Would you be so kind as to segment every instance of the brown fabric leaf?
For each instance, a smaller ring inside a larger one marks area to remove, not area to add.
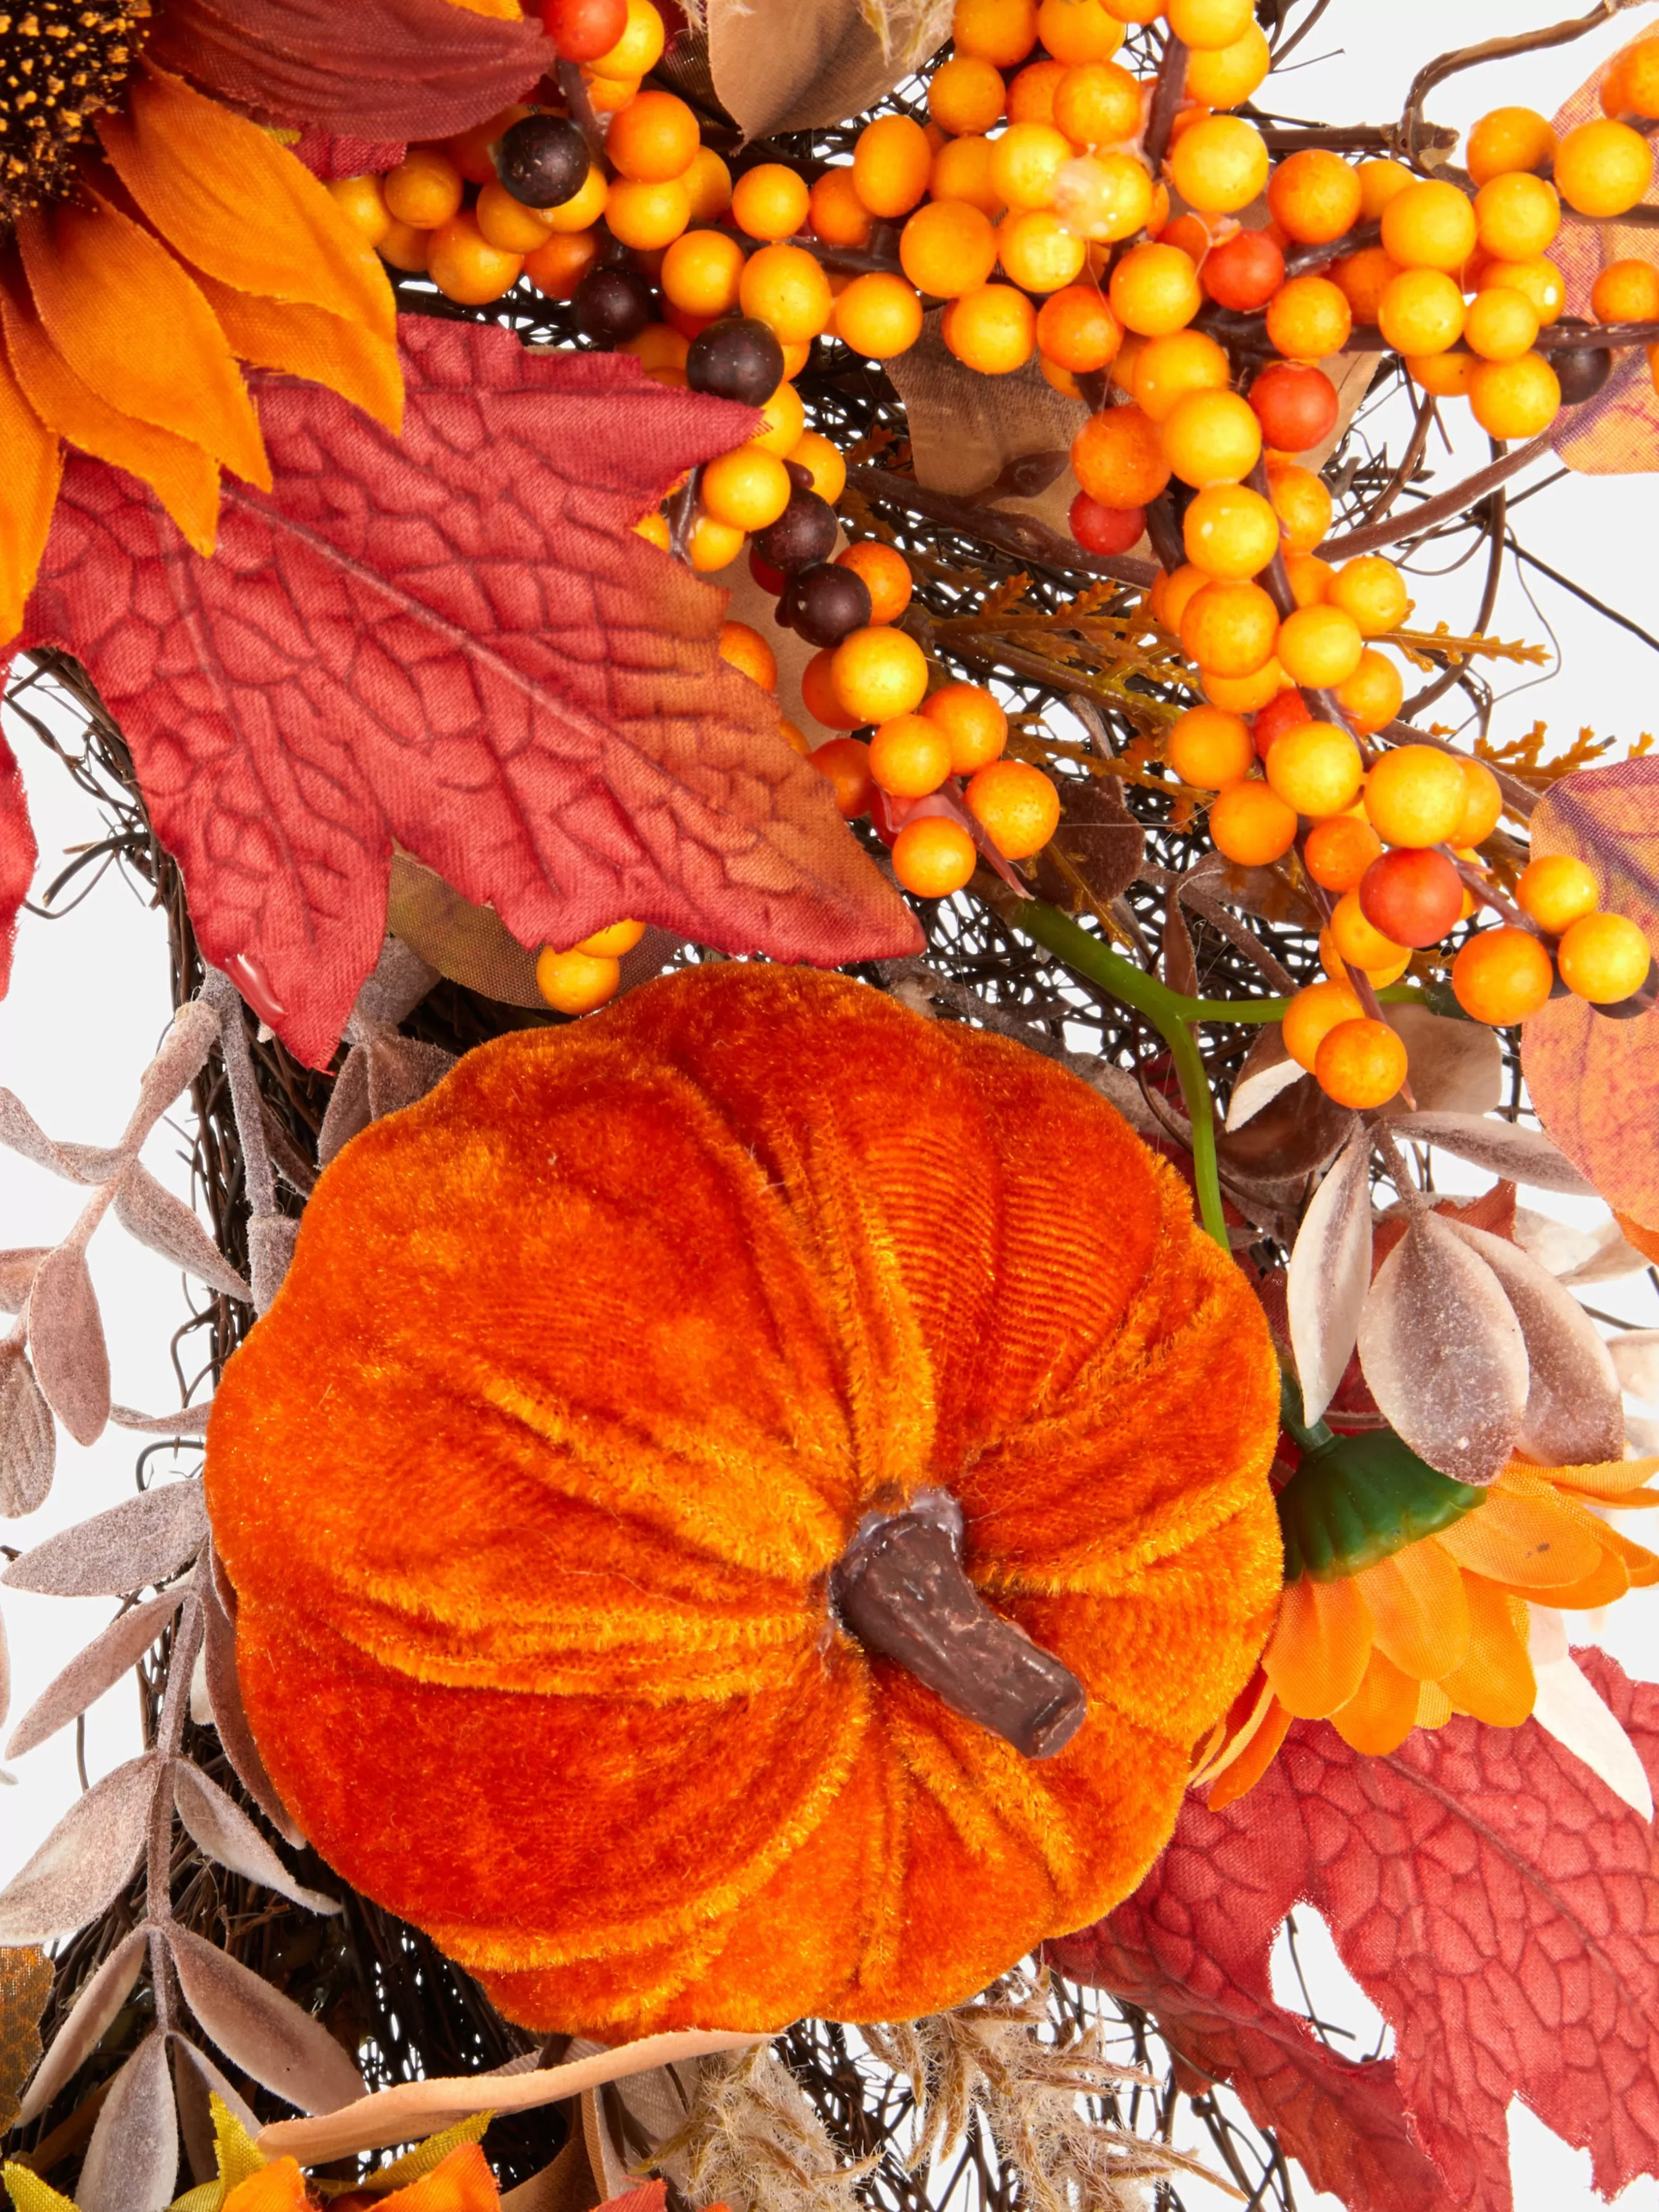
[[[115,1947],[83,1985],[24,2095],[16,2119],[25,2124],[44,2112],[96,2047],[118,2014],[143,1966],[148,1940],[144,1929],[135,1929]]]
[[[1385,1005],[1383,1017],[1407,1045],[1409,1057],[1409,1079],[1418,1110],[1480,1115],[1497,1109],[1504,1094],[1503,1055],[1495,1030],[1481,1024],[1436,1014],[1425,1007],[1404,1005]]]
[[[175,2032],[169,2036],[180,2124],[192,2174],[198,2182],[215,2180],[218,2167],[216,2136],[210,2100],[216,2097],[252,2141],[261,2129],[258,2118],[208,2054]]]
[[[398,849],[393,854],[387,902],[387,927],[422,960],[453,981],[505,1004],[545,1008],[546,1003],[535,982],[535,956],[512,936],[492,908],[465,900],[434,872]]]
[[[349,2055],[319,2021],[243,1964],[177,1924],[167,1927],[167,1938],[185,2002],[210,2039],[236,2066],[265,2087],[307,2113],[331,2112],[368,2094],[361,2076]]]
[[[110,1400],[109,1364],[100,1315],[82,1250],[72,1243],[59,1247],[41,1263],[32,1284],[27,1310],[28,1340],[35,1375],[47,1403],[77,1443],[89,1446],[106,1425]]]
[[[1069,913],[1079,913],[1084,903],[1073,883],[1055,866],[1050,854],[1059,853],[1069,862],[1098,905],[1109,906],[1138,879],[1145,854],[1145,830],[1124,802],[1121,778],[1091,776],[1061,781],[1061,818],[1051,843],[1037,859],[1036,896]]]
[[[12,2126],[20,2112],[21,2094],[40,2058],[42,2047],[38,2027],[51,1992],[53,1976],[52,1964],[40,1949],[33,1946],[0,1950],[0,2134]]]
[[[1260,1196],[1272,1191],[1285,1198],[1336,1156],[1352,1128],[1354,1116],[1328,1097],[1311,1076],[1304,1074],[1273,1096],[1241,1129],[1222,1132],[1218,1139],[1218,1158],[1224,1177],[1235,1186],[1254,1188]]]
[[[129,1881],[143,1848],[158,1772],[155,1758],[147,1754],[123,1764],[80,1796],[0,1895],[0,1944],[43,1943],[72,1933],[103,1912]]]
[[[1437,1470],[1470,1485],[1488,1484],[1500,1471],[1517,1443],[1528,1395],[1528,1359],[1522,1332],[1496,1274],[1437,1214],[1414,1213],[1397,1246],[1378,1270],[1360,1315],[1357,1343],[1364,1378],[1380,1411],[1409,1446]]]
[[[1289,1330],[1308,1425],[1321,1419],[1334,1397],[1354,1348],[1361,1312],[1370,1290],[1372,1231],[1370,1171],[1371,1146],[1368,1132],[1358,1128],[1312,1199],[1293,1248],[1285,1285]]]
[[[950,35],[951,0],[878,0],[870,8],[855,0],[706,0],[707,53],[714,93],[748,139],[838,123],[876,104]]]
[[[1305,1073],[1285,1049],[1280,1024],[1262,1024],[1252,1041],[1232,1085],[1224,1126],[1229,1133],[1241,1129],[1275,1097],[1297,1081]]]
[[[5,1752],[9,1759],[21,1757],[76,1717],[125,1674],[161,1633],[184,1599],[182,1586],[123,1613],[70,1662],[40,1694],[14,1730]]]
[[[34,1511],[50,1492],[55,1462],[55,1425],[20,1340],[0,1341],[0,1516],[15,1518]]]
[[[1176,897],[1168,901],[1160,945],[1160,963],[1164,981],[1170,988],[1187,997],[1198,996],[1198,980],[1195,955],[1189,931]]]
[[[85,2157],[76,2195],[80,2212],[161,2212],[172,2197],[179,2160],[178,2126],[164,2033],[152,2032],[120,2070],[100,2112]]]
[[[1534,1462],[1551,1466],[1589,1464],[1623,1457],[1625,1430],[1619,1377],[1605,1342],[1579,1302],[1514,1242],[1454,1219],[1449,1229],[1484,1259],[1501,1284],[1525,1339],[1530,1381],[1516,1448]]]
[[[252,1297],[251,1287],[224,1258],[192,1209],[161,1183],[137,1160],[129,1166],[118,1186],[113,1207],[116,1218],[131,1236],[214,1289],[246,1302]]]
[[[173,1761],[173,1776],[175,1804],[183,1826],[205,1855],[246,1879],[280,1893],[307,1910],[325,1916],[337,1914],[342,1909],[337,1900],[300,1884],[287,1869],[246,1814],[218,1784],[185,1759]]]
[[[163,1484],[57,1534],[16,1559],[0,1577],[5,1586],[57,1596],[120,1596],[161,1581],[188,1562],[201,1546],[209,1528],[201,1480],[191,1479]]]

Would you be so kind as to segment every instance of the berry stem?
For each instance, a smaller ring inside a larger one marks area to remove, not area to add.
[[[1152,563],[1127,556],[1091,556],[1030,515],[1003,514],[980,507],[872,464],[864,463],[848,471],[848,488],[871,501],[902,507],[1019,558],[1060,570],[1099,575],[1145,588],[1150,586],[1158,572]]]
[[[1364,527],[1321,546],[1321,557],[1334,562],[1392,544],[1407,537],[1424,533],[1438,524],[1462,513],[1499,485],[1552,451],[1552,433],[1547,430],[1443,493],[1404,514]]]
[[[562,59],[557,64],[556,80],[571,118],[581,130],[593,162],[603,167],[605,149],[605,137],[593,109],[577,63]]]
[[[1143,144],[1143,157],[1154,179],[1158,178],[1184,92],[1188,50],[1184,42],[1172,33],[1165,40]]]

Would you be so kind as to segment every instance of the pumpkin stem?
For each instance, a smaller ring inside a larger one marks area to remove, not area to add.
[[[964,1521],[957,1502],[942,1491],[920,1493],[902,1513],[866,1516],[831,1572],[831,1603],[842,1626],[872,1653],[902,1664],[956,1712],[994,1731],[1028,1758],[1044,1759],[1060,1751],[1080,1726],[1087,1711],[1085,1689],[1070,1670],[988,1604],[964,1572],[960,1554]]]

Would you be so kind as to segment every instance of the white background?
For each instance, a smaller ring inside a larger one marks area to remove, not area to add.
[[[11,994],[0,1010],[0,1076],[53,1135],[107,1143],[126,1119],[137,1078],[169,1018],[165,923],[112,875],[76,913],[50,926],[24,915]],[[1328,121],[1384,121],[1397,114],[1413,69],[1436,52],[1556,19],[1534,6],[1521,15],[1492,0],[1336,0],[1283,78],[1273,80],[1277,111]],[[1659,719],[1659,654],[1578,606],[1547,579],[1530,576],[1531,605],[1510,571],[1492,627],[1500,636],[1559,641],[1562,671],[1509,670],[1493,735],[1514,738],[1541,715],[1563,742],[1585,724],[1627,742]],[[1573,478],[1518,510],[1522,542],[1648,628],[1659,627],[1653,576],[1654,491],[1651,478]],[[167,1345],[185,1311],[176,1273],[137,1247],[111,1219],[94,1238],[90,1263],[108,1323],[116,1399],[154,1412],[179,1402]],[[1576,46],[1455,76],[1429,100],[1430,119],[1465,126],[1489,106],[1521,101],[1551,113],[1601,59],[1652,21],[1646,8],[1632,9]],[[58,1484],[46,1506],[0,1536],[21,1547],[131,1493],[138,1439],[112,1430],[88,1450],[59,1435]],[[51,1601],[7,1592],[3,1605],[15,1667],[14,1717],[112,1613],[100,1601]],[[16,1788],[0,1790],[0,1881],[27,1858],[77,1790],[72,1729],[21,1761]],[[37,890],[56,873],[66,850],[104,834],[99,814],[27,730],[11,725],[43,855]],[[1518,2106],[1510,2115],[1516,2202],[1522,2212],[1572,2212],[1593,2204],[1587,2155],[1569,2151]],[[53,1243],[72,1224],[81,1193],[0,1151],[0,1246]],[[1342,1970],[1313,1915],[1297,1915],[1320,2013],[1358,2031],[1353,2049],[1371,2049],[1376,2017]],[[1610,1616],[1601,1639],[1631,1673],[1659,1679],[1659,1592],[1632,1594]],[[87,1730],[88,1771],[94,1778],[136,1747],[136,1694],[130,1680],[93,1708]],[[1419,586],[1419,613],[1462,630],[1473,618],[1482,582],[1478,563],[1443,583]],[[1641,1277],[1589,1291],[1590,1303],[1652,1326],[1654,1304]],[[163,1125],[145,1151],[149,1167],[182,1194],[189,1190],[179,1134]],[[1437,470],[1480,466],[1487,448],[1465,416],[1456,462],[1432,456]],[[1588,1222],[1599,1208],[1527,1193],[1533,1206]],[[1620,2201],[1638,2212],[1659,2212],[1659,2184],[1642,2180]],[[1224,2203],[1219,2194],[1182,2184],[1191,2203]],[[1281,1958],[1280,1999],[1300,2002]]]

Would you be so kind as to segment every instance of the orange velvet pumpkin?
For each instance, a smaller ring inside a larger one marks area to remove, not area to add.
[[[648,985],[580,1026],[506,1036],[470,1054],[432,1095],[353,1140],[319,1182],[284,1289],[227,1370],[210,1427],[208,1482],[216,1542],[238,1595],[237,1656],[250,1721],[277,1787],[324,1856],[361,1889],[430,1931],[522,2023],[618,2037],[679,2026],[773,2030],[799,2015],[897,2019],[963,2001],[1045,1937],[1093,1921],[1133,1887],[1171,1831],[1196,1740],[1226,1711],[1262,1646],[1280,1583],[1280,1543],[1267,1474],[1278,1428],[1278,1375],[1261,1310],[1234,1265],[1194,1227],[1187,1188],[1091,1088],[1015,1042],[919,1018],[858,982],[799,969],[722,963]],[[963,1509],[968,1592],[1064,1663],[1087,1690],[1086,1718],[1054,1756],[1030,1759],[848,1633],[831,1601],[831,1576],[865,1516],[943,1490]]]

